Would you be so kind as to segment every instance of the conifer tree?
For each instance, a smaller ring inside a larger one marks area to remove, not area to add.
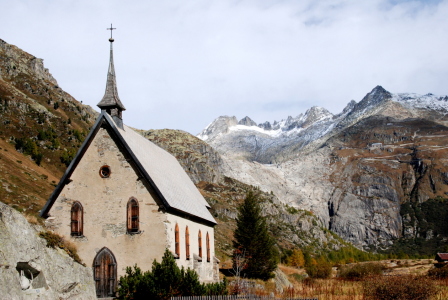
[[[245,265],[243,269],[243,274],[250,278],[256,278],[266,280],[273,277],[273,271],[277,268],[278,256],[276,252],[274,240],[270,235],[268,231],[268,227],[265,219],[262,215],[258,195],[254,194],[253,191],[249,191],[242,205],[238,208],[237,227],[234,233],[234,239],[233,243],[234,249],[234,264],[236,261],[236,256],[240,255],[244,252],[245,260]]]

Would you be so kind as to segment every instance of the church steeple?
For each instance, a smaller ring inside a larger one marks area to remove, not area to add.
[[[112,37],[112,30],[117,29],[112,27],[111,23],[111,27],[106,29],[111,31],[111,36],[109,40],[110,44],[110,59],[106,87],[105,93],[101,101],[97,105],[101,110],[106,112],[113,117],[114,121],[122,128],[122,111],[126,109],[121,102],[118,95],[114,66],[113,59],[113,44],[114,40]]]

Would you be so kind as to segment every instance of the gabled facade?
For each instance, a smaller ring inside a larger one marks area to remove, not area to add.
[[[176,258],[178,265],[191,268],[197,271],[202,281],[216,281],[218,277],[218,261],[214,255],[214,227],[216,223],[208,210],[209,206],[178,162],[173,156],[123,124],[122,117],[123,105],[118,97],[113,61],[112,38],[111,39],[110,62],[105,95],[98,105],[102,111],[83,144],[41,212],[41,216],[47,218],[46,223],[49,228],[76,244],[80,257],[87,265],[91,264],[95,279],[98,297],[108,297],[114,295],[118,277],[125,274],[125,268],[136,264],[143,270],[150,270],[154,259],[160,261],[166,248],[172,251]]]

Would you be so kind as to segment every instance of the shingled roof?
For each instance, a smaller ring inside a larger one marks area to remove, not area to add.
[[[41,217],[47,217],[49,211],[61,192],[64,186],[70,182],[70,178],[89,146],[101,127],[111,129],[112,137],[126,155],[130,157],[133,164],[142,177],[144,177],[157,194],[166,210],[175,214],[185,214],[202,220],[209,225],[215,225],[216,222],[208,210],[209,205],[180,165],[176,158],[166,151],[145,138],[126,125],[125,124],[123,129],[119,128],[110,116],[104,110],[100,115],[85,141],[74,158],[41,212]]]
[[[114,67],[113,56],[113,51],[112,44],[111,42],[110,54],[110,58],[107,78],[106,85],[105,93],[101,101],[96,105],[102,109],[109,107],[114,107],[114,106],[118,107],[122,110],[126,110],[124,106],[120,100],[117,89],[116,78]]]
[[[436,260],[440,262],[444,262],[448,261],[448,253],[437,253],[435,259]]]

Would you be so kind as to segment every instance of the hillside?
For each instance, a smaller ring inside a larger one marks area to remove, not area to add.
[[[27,213],[36,215],[42,207],[77,150],[96,117],[96,112],[88,106],[83,105],[59,87],[57,82],[43,65],[43,60],[36,57],[0,39],[0,191],[0,197],[3,202]]]

